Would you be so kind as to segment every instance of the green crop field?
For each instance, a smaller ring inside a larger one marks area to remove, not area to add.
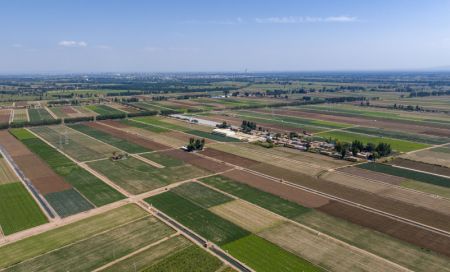
[[[323,271],[309,262],[296,256],[293,254],[255,235],[250,235],[230,243],[223,246],[224,249],[232,255],[246,264],[256,271],[265,271],[269,272],[278,271]]]
[[[151,197],[145,200],[148,203],[159,209],[181,223],[200,235],[218,245],[222,245],[238,239],[249,234],[248,232],[230,222],[199,206],[171,191]]]
[[[100,115],[112,115],[121,114],[125,114],[125,113],[119,110],[113,108],[106,105],[89,105],[84,107],[95,112],[99,114]]]
[[[392,149],[401,152],[407,152],[424,148],[429,147],[430,145],[408,141],[402,140],[398,140],[389,138],[377,137],[373,137],[368,135],[356,133],[341,131],[333,131],[329,132],[318,133],[314,135],[319,136],[325,138],[338,139],[339,141],[351,143],[354,140],[358,140],[364,143],[368,143],[369,142],[377,144],[381,142],[387,143],[391,145]]]
[[[139,128],[150,131],[150,132],[159,133],[165,132],[169,132],[170,130],[163,128],[150,125],[139,122],[134,121],[133,119],[128,119],[130,120],[120,120],[119,122],[126,125],[133,127]]]
[[[151,116],[148,116],[144,117],[137,117],[130,120],[133,120],[144,123],[150,125],[169,130],[173,130],[184,131],[189,130],[188,128],[174,124],[168,123],[169,122],[164,122],[162,118],[158,117]]]
[[[30,129],[38,135],[76,160],[83,161],[94,160],[109,157],[114,152],[118,149],[100,142],[84,134],[65,126],[52,126],[50,127],[42,126],[40,127],[34,127]]]
[[[116,259],[131,253],[145,246],[153,243],[173,233],[173,230],[153,217],[148,216],[144,218],[122,225],[103,233],[88,238],[73,244],[55,250],[18,264],[9,267],[4,271],[91,271]]]
[[[377,163],[367,163],[361,164],[356,166],[358,167],[369,170],[383,173],[387,174],[406,178],[434,185],[443,187],[450,188],[450,179],[434,175],[424,173],[410,170],[391,166],[389,165]]]
[[[125,197],[99,179],[77,165],[55,149],[51,147],[28,131],[24,129],[15,129],[10,132],[24,143],[31,151],[47,162],[50,167],[66,181],[73,186],[96,206],[101,206],[124,198]]]
[[[13,122],[16,123],[27,122],[28,120],[27,113],[27,109],[14,109],[14,115]]]
[[[69,127],[99,140],[129,153],[138,153],[151,151],[151,150],[123,139],[115,137],[107,133],[85,125],[79,124],[71,125]]]
[[[385,130],[380,128],[360,127],[351,127],[344,130],[347,131],[359,133],[366,134],[379,137],[386,137],[414,142],[417,142],[427,144],[441,144],[445,143],[450,142],[450,138],[444,137],[436,137],[420,134],[416,134],[408,132],[408,133],[397,131],[393,131]]]
[[[149,272],[163,272],[170,271],[185,272],[189,272],[193,271],[200,272],[219,271],[219,269],[223,264],[220,260],[201,249],[197,246],[192,245],[192,246],[177,252],[169,257],[142,271]]]
[[[126,159],[117,161],[107,160],[101,160],[88,163],[88,165],[108,178],[127,191],[133,194],[137,194],[149,191],[178,181],[185,180],[205,175],[207,172],[198,168],[188,164],[184,164],[177,166],[161,168],[157,168],[133,157],[130,157]]]
[[[0,185],[0,227],[4,234],[7,235],[46,223],[47,219],[37,204],[29,193],[20,182],[14,182]]]
[[[218,175],[218,176],[208,177],[201,180],[203,182],[218,189],[238,197],[252,203],[288,218],[293,218],[305,213],[311,212],[311,209],[299,205],[269,193],[264,192],[255,188],[249,186],[232,180],[226,177]]]
[[[37,108],[39,109],[28,109],[29,119],[30,117],[30,122],[38,122],[46,120],[52,120],[54,119],[51,115],[47,110],[42,108]]]
[[[66,217],[75,214],[94,208],[94,206],[90,203],[79,193],[72,188],[67,190],[46,194],[45,198],[58,214],[58,215],[62,217]]]
[[[207,209],[213,206],[219,205],[233,200],[233,199],[223,194],[206,187],[197,183],[193,182],[189,182],[181,185],[171,190],[172,191],[188,200],[189,200],[202,207]]]
[[[187,248],[193,244],[187,239],[180,235],[178,235],[167,240],[159,244],[153,246],[143,251],[117,263],[100,271],[118,272],[127,271],[141,271],[152,266],[156,265],[162,261],[172,257],[175,254]]]
[[[119,208],[78,221],[31,237],[25,238],[16,242],[0,247],[0,269],[13,265],[46,253],[87,238],[114,228],[117,226],[128,223],[148,215],[145,211],[134,205],[130,204]]]
[[[174,167],[183,165],[184,163],[183,161],[167,155],[163,153],[157,152],[154,152],[150,153],[142,154],[141,156],[152,161],[162,165],[166,167]]]

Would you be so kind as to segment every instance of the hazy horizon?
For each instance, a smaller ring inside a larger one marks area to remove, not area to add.
[[[0,22],[4,27],[0,33],[0,74],[99,73],[111,73],[233,72],[338,72],[429,71],[450,70],[450,0],[440,0],[427,2],[416,0],[372,1],[272,1],[230,1],[219,3],[207,1],[166,1],[162,3],[134,0],[61,1],[51,0],[36,1],[20,0],[1,4]]]

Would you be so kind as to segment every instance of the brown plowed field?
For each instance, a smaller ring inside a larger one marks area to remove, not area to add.
[[[66,114],[68,115],[73,114],[78,114],[78,112],[73,109],[73,108],[69,106],[65,106],[61,108],[61,111]]]
[[[100,130],[118,138],[124,139],[135,144],[142,146],[151,150],[160,150],[167,149],[168,147],[164,145],[155,142],[141,137],[137,135],[128,133],[124,131],[107,126],[94,122],[86,122],[88,123],[83,123],[87,126]]]
[[[356,125],[389,129],[397,130],[402,131],[408,131],[416,133],[439,136],[450,137],[450,130],[448,129],[439,128],[423,125],[425,124],[417,125],[408,123],[405,121],[384,120],[377,118],[376,120],[372,117],[356,117],[352,115],[347,115],[340,113],[313,112],[298,110],[275,110],[275,113],[290,116],[295,116],[314,119],[345,123]],[[254,110],[259,112],[268,113],[268,111],[259,109],[260,110]]]
[[[347,167],[343,168],[340,168],[338,171],[346,173],[360,177],[392,184],[397,185],[401,184],[401,183],[407,179],[404,178],[390,175],[372,171],[355,167]]]
[[[33,153],[24,145],[18,140],[6,131],[0,131],[0,144],[4,146],[20,169],[22,170],[26,177],[30,179],[33,184],[39,191],[43,195],[54,192],[58,192],[72,188],[72,186],[64,181],[60,176],[53,172],[53,171],[46,163]]]
[[[450,176],[450,168],[445,167],[437,165],[429,164],[421,162],[400,158],[397,158],[390,162],[390,164],[391,164],[400,166],[428,172],[437,174],[442,175]]]
[[[105,121],[100,121],[97,123],[102,123],[113,127],[120,128],[129,128],[131,127],[127,125],[115,120],[103,120]]]
[[[274,177],[281,178],[300,185],[322,192],[370,207],[406,218],[444,230],[450,231],[450,217],[438,212],[431,210],[407,204],[406,203],[389,198],[382,197],[371,193],[355,189],[321,179],[312,177],[301,173],[262,163],[251,168],[254,170]]]
[[[238,166],[245,167],[250,167],[255,165],[260,164],[260,162],[232,154],[215,149],[211,148],[206,148],[205,150],[201,152],[201,154],[210,157],[233,164]]]
[[[300,189],[289,187],[282,184],[266,178],[249,173],[245,171],[238,170],[234,170],[223,174],[225,176],[237,181],[259,189],[269,193],[272,193],[286,199],[299,204],[306,207],[313,208],[319,207],[325,205],[329,203],[329,199],[305,191]]]
[[[329,204],[318,208],[318,210],[339,218],[342,218],[353,223],[373,229],[419,246],[430,249],[450,257],[450,238],[415,226],[397,221],[381,215],[376,214],[351,206],[339,202],[331,201]]]
[[[7,123],[9,123],[9,120],[11,111],[8,109],[3,109],[5,110],[0,110],[0,124]]]
[[[173,157],[184,161],[185,162],[197,167],[216,173],[231,169],[231,167],[224,164],[225,163],[220,163],[191,153],[180,150],[174,150],[176,149],[172,150],[164,151],[162,153],[166,154]]]

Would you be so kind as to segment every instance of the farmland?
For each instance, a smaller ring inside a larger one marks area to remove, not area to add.
[[[38,108],[36,109],[28,109],[29,118],[30,122],[39,122],[48,120],[52,120],[54,119],[51,115],[46,109],[42,108]]]
[[[181,75],[100,76],[53,78],[48,83],[0,79],[3,101],[20,97],[7,94],[11,90],[20,90],[20,96],[31,97],[26,91],[37,87],[40,99],[0,103],[1,112],[11,114],[9,128],[0,131],[0,250],[0,271],[239,271],[239,264],[257,271],[450,271],[449,227],[450,223],[450,97],[444,94],[450,85],[449,78],[439,75],[322,74],[285,73],[196,75],[188,73]],[[190,138],[205,139],[205,149],[185,152]],[[385,152],[377,143],[387,143],[392,151]],[[224,261],[223,254],[233,257],[237,263]]]
[[[100,115],[111,115],[120,114],[124,114],[124,112],[113,108],[106,105],[90,105],[85,107],[87,108],[87,109],[95,112]]]

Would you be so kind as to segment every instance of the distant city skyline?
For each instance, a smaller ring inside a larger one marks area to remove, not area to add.
[[[87,0],[69,1],[47,0],[2,1],[0,8],[0,74],[29,73],[136,72],[182,72],[271,71],[374,71],[393,70],[450,69],[450,0],[424,1],[417,0],[349,1],[282,1],[191,1]]]

